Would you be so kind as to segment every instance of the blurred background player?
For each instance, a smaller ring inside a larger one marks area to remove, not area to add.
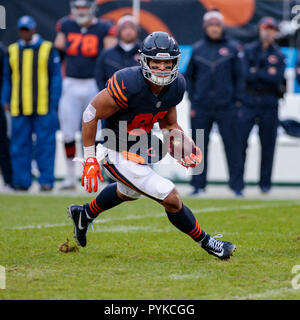
[[[82,115],[84,109],[91,99],[97,94],[98,90],[94,76],[96,60],[103,48],[111,47],[116,44],[115,29],[112,23],[99,20],[95,16],[95,12],[97,5],[95,1],[85,0],[74,0],[70,2],[71,8],[71,16],[64,17],[57,23],[57,34],[54,44],[56,48],[60,50],[65,59],[65,77],[63,81],[63,90],[61,99],[59,105],[59,114],[60,128],[62,132],[65,145],[65,149],[67,160],[67,173],[62,185],[62,189],[74,189],[76,180],[75,173],[75,166],[72,160],[76,154],[75,141],[75,136],[76,132],[80,131]]]
[[[4,182],[4,186],[1,191],[12,191],[12,169],[11,164],[10,153],[9,140],[7,132],[7,122],[4,109],[0,101],[0,167],[2,174]],[[0,93],[1,91],[2,85],[3,71],[3,67],[4,57],[6,53],[6,49],[4,45],[0,42]]]
[[[20,39],[8,47],[8,54],[5,58],[4,65],[2,99],[2,103],[10,112],[12,118],[11,125],[11,157],[13,173],[13,182],[15,190],[28,190],[32,183],[31,164],[33,157],[33,150],[40,174],[38,178],[41,191],[48,191],[52,189],[54,184],[54,170],[56,139],[55,135],[58,123],[57,114],[57,109],[61,91],[61,67],[59,54],[53,46],[52,42],[43,40],[36,32],[36,22],[31,16],[23,16],[18,21],[17,27]],[[33,142],[33,134],[35,134],[35,142]]]
[[[118,43],[112,48],[103,51],[100,55],[97,60],[95,72],[95,76],[97,83],[99,91],[105,88],[106,83],[111,76],[117,71],[124,68],[139,65],[139,56],[138,51],[140,46],[138,41],[139,29],[138,24],[133,16],[129,15],[126,15],[118,20],[117,27]]]
[[[259,135],[261,146],[261,156],[259,185],[262,192],[265,193],[269,192],[271,187],[271,178],[277,133],[278,121],[278,101],[282,95],[281,86],[284,82],[285,58],[279,47],[275,44],[275,40],[278,30],[278,26],[276,20],[271,17],[263,17],[259,24],[259,40],[245,46],[245,57],[244,57],[246,76],[246,84],[245,107],[243,107],[238,118],[239,126],[239,135],[241,139],[242,157],[242,164],[239,178],[242,185],[244,184],[243,179],[246,157],[247,143],[249,135],[254,125],[257,124],[259,128]]]
[[[191,127],[194,135],[197,129],[204,129],[204,153],[205,157],[203,173],[200,175],[196,174],[192,176],[191,183],[194,189],[191,195],[196,195],[204,192],[207,184],[207,165],[209,136],[214,122],[217,123],[219,132],[223,140],[229,173],[229,185],[236,195],[241,195],[241,189],[242,187],[237,179],[239,159],[239,152],[237,136],[237,106],[239,106],[243,97],[244,81],[241,55],[235,43],[227,38],[224,32],[223,22],[224,18],[220,12],[216,10],[211,10],[206,13],[203,18],[203,25],[205,33],[203,39],[196,43],[193,47],[192,55],[188,66],[185,75],[187,82],[187,89],[191,105]]]

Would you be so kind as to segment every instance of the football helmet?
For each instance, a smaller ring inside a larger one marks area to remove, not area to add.
[[[97,7],[97,5],[96,1],[92,0],[71,0],[70,4],[71,8],[71,12],[74,18],[79,25],[82,25],[88,22],[91,18],[95,16],[95,12]],[[89,9],[89,11],[87,15],[82,15],[77,9],[81,7],[88,7]]]
[[[153,32],[144,39],[140,53],[140,61],[142,68],[143,76],[148,80],[155,84],[163,86],[167,85],[173,82],[178,76],[178,72],[179,62],[181,54],[177,43],[175,39],[165,32]],[[173,64],[172,70],[163,71],[155,70],[150,69],[149,62],[151,60],[172,60]]]

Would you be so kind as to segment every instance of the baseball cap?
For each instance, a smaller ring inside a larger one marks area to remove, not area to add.
[[[21,16],[23,17],[19,18],[17,25],[18,29],[25,28],[31,30],[32,30],[36,28],[36,21],[30,16]]]
[[[277,30],[279,29],[277,21],[272,17],[266,16],[268,17],[264,17],[260,20],[259,25],[259,27],[266,28],[273,28]]]

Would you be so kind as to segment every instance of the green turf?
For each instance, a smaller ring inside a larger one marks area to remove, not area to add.
[[[137,201],[123,204],[103,214],[94,225],[95,230],[88,233],[88,245],[77,252],[65,254],[58,251],[58,245],[68,238],[74,243],[72,222],[66,215],[67,205],[74,203],[81,204],[92,199],[69,197],[0,195],[0,264],[6,268],[6,290],[0,290],[0,299],[183,299],[199,300],[204,299],[300,299],[300,290],[292,289],[291,282],[294,276],[292,269],[294,265],[300,265],[300,201],[284,201],[196,199],[185,199],[185,203],[193,210],[202,228],[211,234],[223,233],[223,239],[236,243],[237,251],[229,261],[221,261],[202,250],[194,241],[171,225],[159,204],[147,199],[141,199]]]

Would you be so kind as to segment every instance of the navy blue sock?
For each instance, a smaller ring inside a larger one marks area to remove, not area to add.
[[[102,212],[118,205],[124,201],[124,200],[120,198],[117,194],[117,184],[116,182],[106,186],[95,199],[91,202],[84,205],[86,211],[89,217],[94,219],[95,218]]]
[[[205,237],[206,233],[201,229],[195,217],[190,209],[183,204],[182,203],[182,207],[179,211],[174,213],[166,211],[168,217],[170,221],[176,228],[185,233],[191,237],[197,242],[201,241]]]

